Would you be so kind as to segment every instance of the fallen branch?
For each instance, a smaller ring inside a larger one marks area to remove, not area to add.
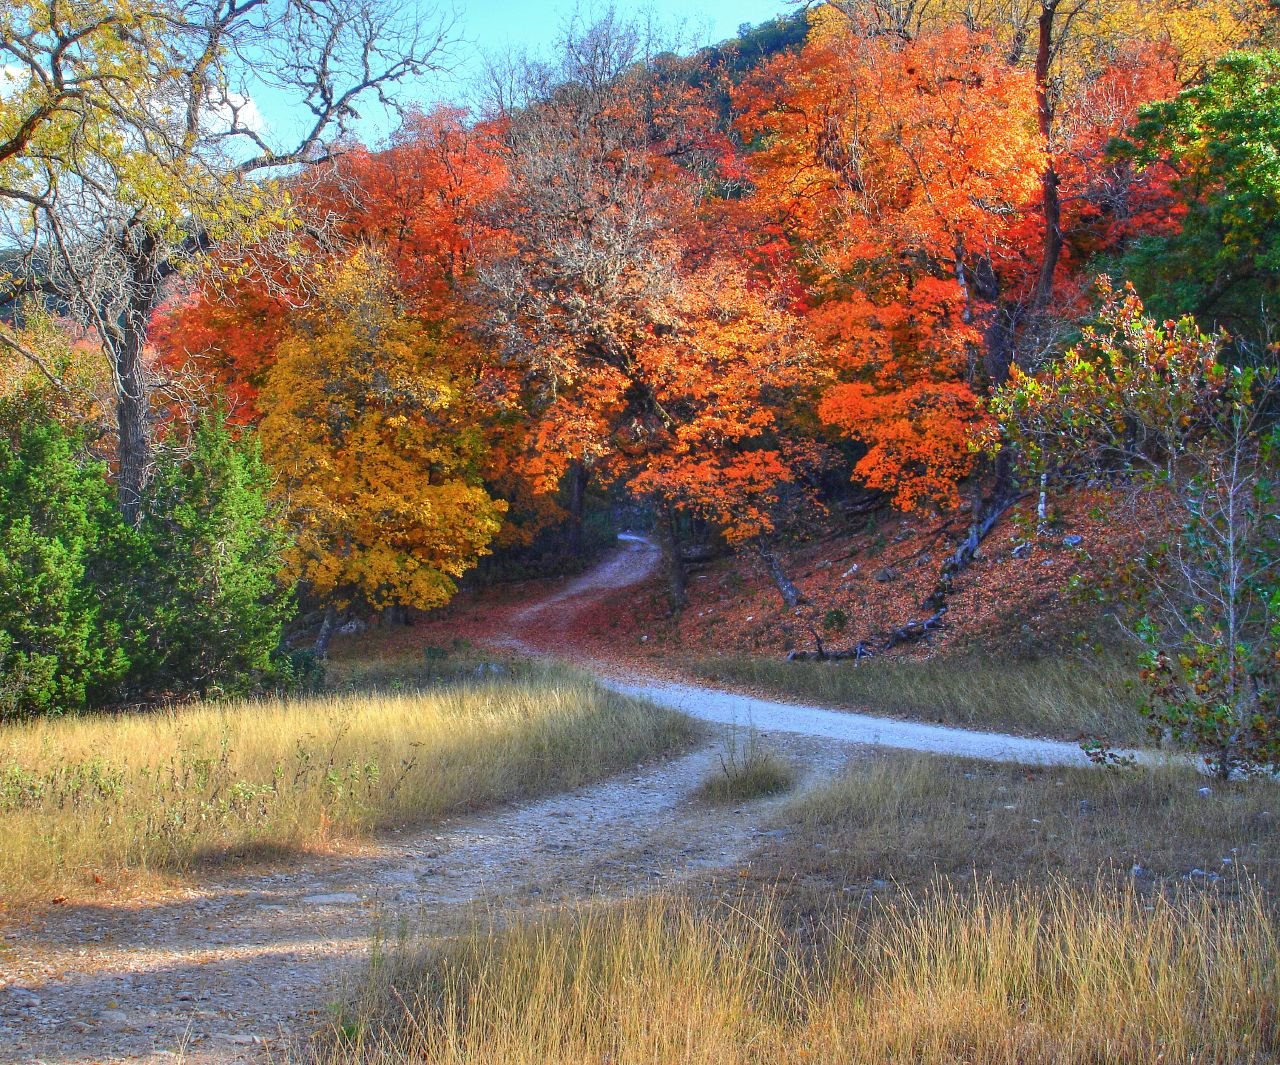
[[[1015,493],[992,504],[982,518],[972,524],[966,537],[942,566],[938,580],[932,592],[922,603],[922,608],[937,611],[945,609],[946,601],[952,590],[953,578],[973,562],[979,547],[1000,520],[1022,497],[1020,493]]]
[[[902,644],[927,638],[942,627],[953,578],[974,560],[978,548],[999,521],[1022,496],[1015,493],[993,503],[982,517],[971,525],[968,534],[943,565],[935,588],[922,604],[923,608],[933,611],[930,617],[920,621],[911,621],[874,641],[862,640],[846,651],[827,651],[813,628],[817,651],[792,651],[786,656],[789,662],[858,660],[886,652]],[[925,546],[899,563],[919,556],[949,528],[945,524]]]
[[[814,630],[814,637],[818,649],[814,651],[791,651],[787,656],[788,662],[859,660],[881,654],[907,642],[913,642],[926,638],[941,629],[946,611],[944,607],[928,618],[920,621],[913,621],[891,632],[876,642],[862,640],[848,650],[828,651]]]

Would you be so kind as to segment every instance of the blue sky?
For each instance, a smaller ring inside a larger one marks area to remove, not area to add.
[[[497,0],[459,0],[458,8],[465,34],[484,48],[502,48],[507,44],[535,46],[551,42],[563,22],[579,8],[588,14],[603,9],[603,4],[578,4],[571,0],[538,0],[534,2],[514,3]],[[654,13],[661,22],[673,25],[683,22],[698,44],[713,43],[735,35],[739,25],[745,23],[758,24],[784,11],[795,10],[783,0],[701,0],[692,4],[686,0],[650,0],[646,3],[615,3],[615,9],[624,14]]]
[[[536,52],[552,44],[568,20],[577,12],[589,20],[593,12],[603,11],[608,5],[597,0],[536,0],[522,3],[497,0],[454,0],[460,44],[452,51],[452,72],[402,86],[398,95],[402,100],[427,105],[440,100],[462,101],[467,98],[469,85],[480,68],[482,54],[526,49]],[[654,16],[658,24],[694,47],[734,37],[742,23],[755,25],[796,9],[785,0],[664,0],[615,0],[613,7],[621,16]],[[272,140],[285,140],[296,124],[282,100],[269,90],[249,88]],[[393,131],[396,121],[370,102],[361,111],[360,136],[367,143],[376,144]],[[430,0],[410,1],[403,8],[429,10]]]

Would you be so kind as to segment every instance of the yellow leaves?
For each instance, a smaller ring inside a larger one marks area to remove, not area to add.
[[[225,42],[217,40],[200,60],[185,53],[187,43],[174,28],[182,13],[162,1],[121,5],[111,0],[86,0],[57,4],[39,0],[7,0],[0,10],[0,35],[14,44],[0,78],[0,186],[38,201],[77,203],[70,215],[78,226],[90,217],[104,230],[123,224],[138,226],[163,243],[179,248],[197,231],[203,235],[202,246],[223,241],[250,243],[294,222],[293,206],[272,183],[255,183],[238,177],[208,126],[217,120]]]
[[[265,456],[286,475],[285,491],[300,535],[290,560],[294,575],[321,595],[358,596],[377,608],[393,603],[428,608],[449,601],[457,580],[483,554],[500,527],[505,504],[491,499],[480,483],[481,444],[464,403],[465,383],[451,376],[450,359],[421,324],[400,313],[386,266],[372,252],[362,251],[333,271],[316,307],[301,317],[279,346],[263,392],[261,435]]]
[[[1177,61],[1179,80],[1184,84],[1200,76],[1217,60],[1229,52],[1257,39],[1269,16],[1266,4],[1260,0],[1129,0],[1111,0],[1105,4],[1098,4],[1095,22],[1098,35],[1111,42],[1167,41]]]

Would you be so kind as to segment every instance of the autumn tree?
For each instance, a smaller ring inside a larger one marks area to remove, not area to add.
[[[1015,367],[1008,382],[992,398],[992,413],[996,421],[986,432],[989,444],[1000,435],[1017,450],[1020,462],[1036,481],[1046,477],[1052,487],[1078,486],[1092,479],[1121,476],[1136,469],[1154,470],[1165,480],[1174,476],[1180,457],[1206,434],[1221,407],[1229,375],[1219,361],[1222,336],[1204,334],[1192,317],[1160,322],[1152,318],[1131,285],[1116,293],[1109,278],[1099,280],[1102,303],[1097,323],[1086,328],[1081,340],[1056,361],[1033,375]]]
[[[741,93],[743,128],[759,149],[751,158],[760,210],[777,215],[810,259],[817,293],[812,326],[842,380],[827,391],[819,408],[823,420],[864,443],[867,451],[854,472],[871,487],[889,490],[902,508],[956,501],[956,484],[971,468],[968,434],[981,417],[980,398],[987,381],[1000,379],[1004,369],[984,342],[994,325],[995,301],[1019,266],[1015,227],[1035,197],[1042,155],[1034,130],[1034,84],[1026,74],[1008,67],[989,36],[956,28],[907,41],[857,36],[838,18],[817,18],[803,53],[777,60]]]
[[[1033,376],[1016,371],[992,403],[1005,439],[1015,445],[1031,473],[1060,486],[1089,478],[1111,485],[1117,502],[1141,518],[1146,547],[1112,576],[1108,587],[1118,618],[1141,649],[1144,708],[1154,733],[1204,753],[1220,776],[1261,766],[1274,770],[1280,761],[1280,520],[1277,516],[1277,440],[1272,411],[1274,378],[1251,370],[1223,367],[1218,359],[1225,337],[1204,334],[1191,316],[1163,322],[1150,318],[1132,288],[1117,295],[1104,282],[1104,304],[1098,321],[1059,363]]]
[[[505,505],[492,499],[479,482],[484,442],[471,417],[475,372],[457,364],[433,326],[408,314],[385,262],[366,250],[337,265],[314,306],[296,316],[277,349],[260,397],[265,412],[260,429],[264,453],[281,476],[295,535],[288,566],[306,593],[329,608],[319,647],[323,651],[335,609],[357,601],[379,610],[392,607],[430,608],[447,602],[456,590],[456,580],[484,554],[500,525]]]
[[[253,243],[289,227],[292,207],[270,175],[324,158],[355,117],[354,103],[430,63],[445,39],[442,24],[401,25],[375,0],[369,2],[276,0],[158,0],[127,6],[20,0],[3,14],[5,70],[20,86],[0,104],[0,214],[6,241],[26,254],[10,289],[43,292],[99,338],[116,383],[117,475],[121,507],[131,523],[139,520],[150,455],[150,381],[144,357],[151,321],[172,275],[198,267],[211,247]],[[257,85],[269,85],[306,115],[301,134],[291,144],[272,143],[254,118],[250,92]]]
[[[748,540],[769,525],[762,500],[790,475],[786,450],[776,438],[777,418],[809,359],[792,310],[764,277],[743,278],[744,264],[717,240],[703,211],[720,159],[731,147],[705,97],[690,86],[690,63],[662,53],[637,29],[608,18],[568,34],[556,64],[526,63],[518,72],[519,106],[501,102],[507,184],[494,206],[500,234],[476,271],[489,329],[506,365],[517,371],[529,424],[524,468],[546,492],[566,483],[573,531],[578,528],[587,478],[623,484],[655,503],[668,531],[682,512],[710,520],[732,539]],[[679,546],[672,537],[669,553],[677,601],[682,595]]]
[[[944,27],[962,25],[991,34],[1009,66],[1029,72],[1036,87],[1036,119],[1042,155],[1036,225],[1023,236],[1030,253],[1028,284],[1001,295],[996,331],[988,342],[994,361],[1007,367],[1017,361],[1028,367],[1054,349],[1061,331],[1055,297],[1068,264],[1063,258],[1070,245],[1078,198],[1088,191],[1088,182],[1072,186],[1071,177],[1082,176],[1078,163],[1081,149],[1090,143],[1091,118],[1080,119],[1100,98],[1093,88],[1115,62],[1140,51],[1152,59],[1156,50],[1180,86],[1195,80],[1219,57],[1255,38],[1270,15],[1262,0],[1045,0],[1013,5],[992,0],[834,0],[823,7],[841,13],[855,34],[913,40]],[[1164,92],[1150,79],[1134,79],[1157,93],[1135,102],[1158,100]],[[1103,166],[1102,142],[1093,138],[1094,165]]]

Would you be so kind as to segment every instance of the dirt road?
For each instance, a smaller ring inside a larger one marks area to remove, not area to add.
[[[584,664],[596,669],[605,683],[616,690],[674,708],[713,725],[751,725],[770,732],[822,738],[843,743],[864,744],[989,760],[1042,765],[1088,765],[1088,760],[1078,744],[937,726],[911,721],[827,709],[816,706],[772,701],[700,686],[657,680],[588,660]],[[623,533],[619,549],[603,563],[554,594],[507,616],[497,643],[530,653],[563,648],[576,616],[594,603],[597,597],[646,581],[661,562],[661,551],[645,537]]]
[[[100,907],[60,907],[0,942],[0,1063],[173,1062],[175,1054],[194,1065],[261,1060],[317,1028],[364,961],[375,929],[408,926],[438,934],[455,929],[481,911],[525,910],[564,900],[625,895],[743,861],[768,827],[774,802],[758,802],[728,811],[690,802],[690,795],[714,768],[731,729],[748,726],[801,769],[801,788],[827,778],[866,743],[1024,762],[1070,764],[1084,760],[1072,745],[965,731],[779,703],[618,673],[601,662],[603,681],[622,691],[678,708],[708,723],[710,739],[702,749],[669,763],[649,765],[571,793],[438,825],[425,832],[382,839],[356,855],[333,857],[267,875],[226,876],[180,895]],[[531,653],[564,652],[579,612],[647,579],[661,559],[656,548],[642,537],[628,536],[601,565],[533,603],[495,613],[491,642]]]

